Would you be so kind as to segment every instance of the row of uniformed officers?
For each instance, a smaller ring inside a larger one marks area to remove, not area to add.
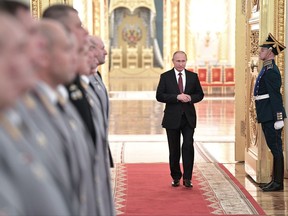
[[[0,5],[0,152],[0,215],[14,215],[57,216],[75,215],[92,216],[96,215],[111,216],[115,215],[114,203],[111,189],[110,168],[114,165],[108,143],[108,123],[109,103],[106,89],[97,70],[98,65],[104,64],[107,53],[102,40],[98,37],[88,35],[87,31],[83,28],[77,12],[73,7],[61,4],[53,5],[45,10],[41,19],[36,21],[31,17],[29,5],[17,0],[1,0]]]

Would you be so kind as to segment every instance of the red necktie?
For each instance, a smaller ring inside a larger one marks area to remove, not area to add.
[[[183,84],[182,77],[182,73],[177,74],[179,75],[178,82],[178,86],[181,94],[182,92],[183,94]]]

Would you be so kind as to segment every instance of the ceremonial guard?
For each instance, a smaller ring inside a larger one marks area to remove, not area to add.
[[[276,64],[274,59],[280,52],[286,48],[286,47],[275,39],[271,33],[269,33],[268,37],[264,43],[260,45],[259,58],[264,61],[262,70],[260,72],[255,83],[254,94],[257,118],[258,123],[261,123],[266,142],[273,156],[273,170],[271,182],[261,187],[263,191],[276,191],[283,190],[284,168],[284,162],[282,142],[281,133],[284,126],[284,118],[286,118],[286,114],[283,105],[281,90],[281,85],[282,85],[280,72]]]

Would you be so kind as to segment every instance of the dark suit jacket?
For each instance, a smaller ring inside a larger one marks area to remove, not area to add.
[[[195,109],[194,104],[202,100],[204,96],[204,94],[197,74],[189,71],[185,69],[186,81],[184,93],[191,96],[191,102],[187,103],[178,102],[177,97],[180,93],[177,82],[177,79],[175,75],[174,68],[162,74],[161,74],[159,83],[157,88],[156,97],[157,101],[164,103],[166,103],[162,125],[164,128],[171,129],[177,129],[180,125],[183,112],[184,112],[191,127],[194,128],[196,127],[196,113]]]
[[[281,75],[279,70],[274,60],[269,60],[271,61],[264,62],[264,67],[265,71],[259,82],[259,89],[256,95],[260,95],[269,94],[269,98],[256,101],[255,102],[257,116],[257,120],[260,124],[261,123],[269,121],[277,121],[277,113],[282,113],[283,120],[285,117],[286,119],[286,113],[283,104],[282,96],[280,91],[282,82],[281,81]]]

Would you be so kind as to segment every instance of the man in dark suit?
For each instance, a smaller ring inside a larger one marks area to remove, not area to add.
[[[274,60],[275,56],[285,49],[285,46],[278,42],[271,33],[266,40],[260,47],[259,58],[264,61],[263,67],[258,76],[255,85],[254,92],[254,96],[258,123],[261,123],[266,142],[273,156],[273,168],[272,181],[264,186],[260,186],[264,192],[283,190],[284,168],[284,161],[281,135],[284,124],[284,118],[286,118],[286,113],[283,104],[282,95],[280,90],[282,85],[280,72]]]
[[[169,154],[170,174],[173,179],[172,186],[176,187],[180,185],[180,181],[182,174],[179,162],[180,162],[181,151],[180,139],[182,133],[183,139],[182,149],[183,167],[183,185],[186,187],[193,187],[191,182],[194,162],[194,149],[193,142],[194,130],[196,126],[196,113],[194,104],[202,100],[204,96],[204,94],[197,75],[196,74],[185,69],[187,58],[186,52],[180,51],[176,51],[173,55],[172,61],[174,65],[174,68],[162,74],[157,88],[156,97],[157,101],[164,103],[166,103],[162,125],[166,130],[169,148]]]

